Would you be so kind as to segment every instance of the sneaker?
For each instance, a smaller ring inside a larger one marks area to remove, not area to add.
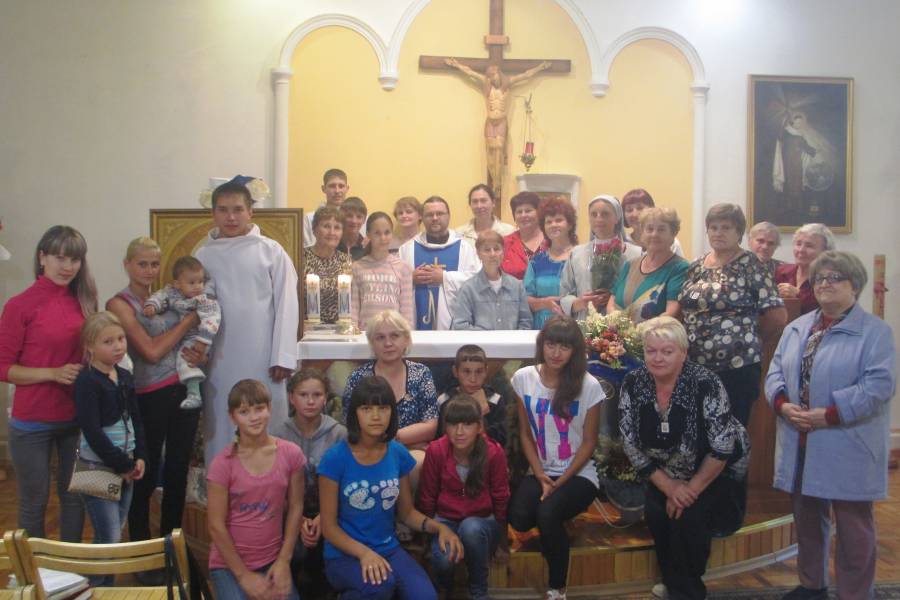
[[[782,595],[782,600],[828,600],[828,588],[814,589],[806,588],[801,585],[795,588],[783,596]]]
[[[668,598],[667,587],[662,583],[657,583],[652,587],[651,592],[653,598],[664,600]]]
[[[548,589],[545,594],[545,600],[566,600],[566,591],[561,591],[557,589]]]
[[[202,407],[202,397],[198,394],[193,394],[189,393],[183,401],[181,402],[180,407],[183,410],[189,410],[198,409]]]

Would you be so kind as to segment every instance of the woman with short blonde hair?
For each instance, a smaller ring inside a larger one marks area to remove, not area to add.
[[[431,371],[426,365],[405,359],[412,341],[410,324],[396,310],[385,310],[369,318],[366,334],[374,359],[354,369],[347,381],[343,397],[344,416],[345,421],[353,390],[364,378],[377,375],[385,378],[391,386],[397,400],[398,428],[396,439],[410,450],[417,463],[417,468],[410,474],[414,490],[418,479],[418,470],[424,460],[425,448],[436,437],[438,418],[437,394]]]
[[[749,438],[745,429],[732,414],[731,403],[721,380],[710,370],[688,360],[688,333],[680,322],[670,316],[660,316],[643,322],[638,328],[644,343],[644,365],[624,377],[619,400],[619,426],[627,457],[641,477],[646,479],[645,519],[653,537],[662,583],[654,587],[653,596],[663,598],[706,598],[703,578],[708,560],[713,532],[726,536],[739,528],[743,519],[742,488],[749,460]]]

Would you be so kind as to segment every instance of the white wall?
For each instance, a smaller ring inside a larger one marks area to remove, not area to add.
[[[0,303],[25,288],[31,281],[31,253],[40,234],[53,223],[69,223],[85,233],[102,298],[108,297],[125,282],[118,264],[128,239],[148,231],[149,207],[193,207],[209,176],[229,176],[238,172],[272,178],[272,90],[269,71],[290,31],[308,18],[325,12],[357,15],[388,41],[410,0],[231,0],[140,2],[0,0],[0,181],[5,183],[0,199],[1,243],[13,252],[14,260],[0,264]],[[687,38],[700,52],[710,85],[707,119],[706,200],[746,203],[747,74],[846,76],[855,78],[854,142],[854,234],[838,238],[839,247],[855,252],[870,266],[873,253],[887,253],[889,299],[886,319],[900,334],[900,303],[889,301],[900,292],[900,243],[897,238],[900,150],[900,42],[892,30],[900,20],[900,3],[889,0],[678,0],[574,0],[594,28],[601,49],[630,28],[652,25],[672,29]],[[865,308],[871,307],[871,289],[862,298]],[[781,258],[791,257],[787,243],[778,253]],[[400,86],[416,73],[400,73]],[[894,410],[894,426],[900,426],[900,410]]]

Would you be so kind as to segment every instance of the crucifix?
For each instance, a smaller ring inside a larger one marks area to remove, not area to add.
[[[481,85],[486,100],[487,116],[484,129],[487,159],[488,185],[492,187],[498,201],[501,195],[503,168],[507,161],[508,117],[511,99],[510,89],[516,84],[528,80],[540,72],[567,73],[571,70],[570,60],[508,59],[503,57],[504,48],[509,42],[509,37],[503,33],[503,0],[489,0],[489,34],[483,38],[488,50],[488,58],[463,58],[421,55],[419,59],[419,69],[440,70],[458,70]],[[496,202],[495,210],[499,210],[500,203]]]

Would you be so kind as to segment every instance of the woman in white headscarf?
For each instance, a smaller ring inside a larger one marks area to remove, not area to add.
[[[588,304],[593,304],[597,312],[605,312],[610,295],[609,291],[624,263],[641,255],[641,247],[625,241],[623,212],[619,199],[610,195],[598,195],[592,199],[588,207],[591,231],[590,240],[572,250],[569,260],[563,270],[560,283],[560,304],[565,313],[577,319],[585,318]]]

